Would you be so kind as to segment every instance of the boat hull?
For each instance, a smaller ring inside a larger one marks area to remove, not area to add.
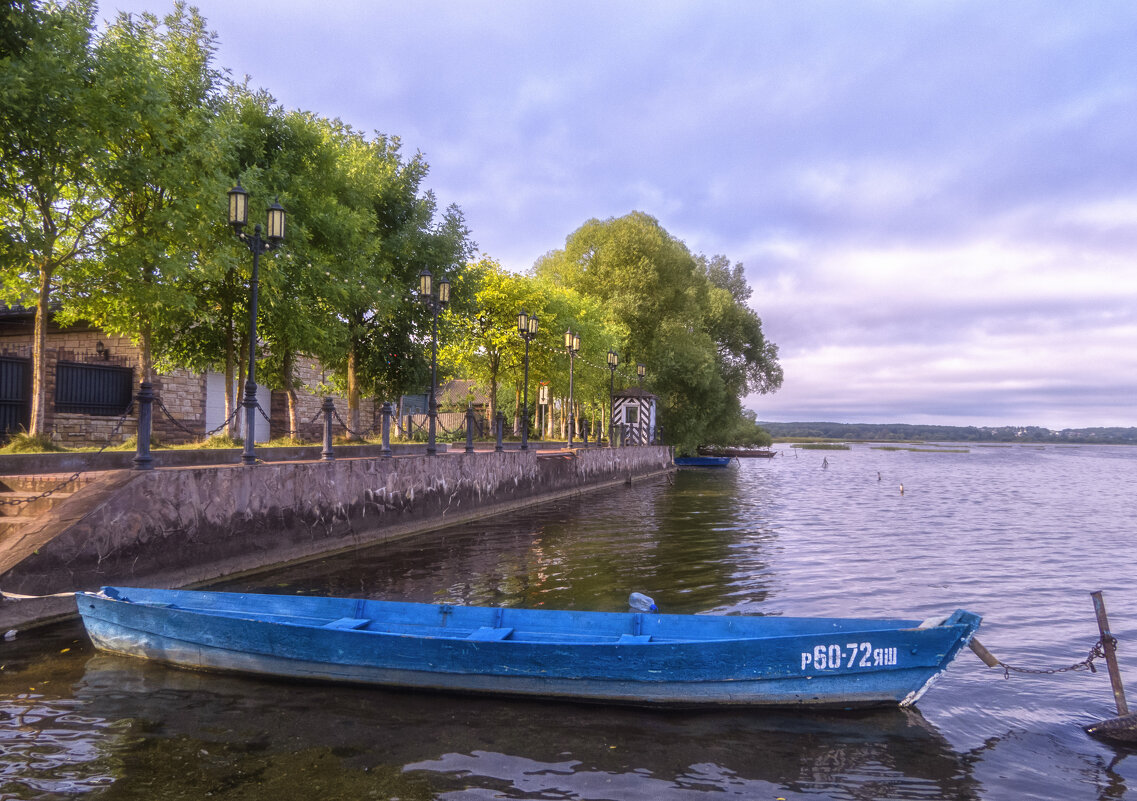
[[[928,628],[868,628],[788,634],[790,619],[506,610],[334,599],[299,599],[276,596],[232,596],[284,604],[290,601],[340,601],[343,608],[291,616],[259,611],[243,618],[233,608],[220,615],[182,606],[206,595],[212,603],[229,594],[165,592],[159,606],[125,599],[146,591],[122,589],[119,599],[80,593],[79,608],[93,643],[101,650],[159,661],[185,668],[251,674],[276,678],[642,705],[787,707],[796,706],[849,708],[914,703],[976,629],[979,618],[959,611],[945,625]],[[738,639],[752,621],[776,621],[769,637]],[[403,630],[438,623],[423,616],[437,616],[446,623],[425,636]],[[385,612],[396,631],[371,629]],[[714,636],[705,640],[682,639],[675,635],[699,636],[701,627]],[[493,639],[494,633],[506,630],[523,639]],[[591,623],[592,634],[567,634]],[[335,628],[366,620],[366,628]],[[341,610],[349,615],[321,623]]]
[[[673,462],[677,467],[716,468],[725,468],[729,466],[731,461],[731,457],[719,456],[696,456],[692,457],[676,457]]]

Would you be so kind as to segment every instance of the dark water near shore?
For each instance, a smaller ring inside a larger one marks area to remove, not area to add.
[[[1137,799],[1137,753],[1088,739],[1080,726],[1115,714],[1105,671],[1004,678],[965,651],[913,711],[885,710],[854,714],[646,711],[289,684],[191,673],[94,653],[77,624],[0,642],[0,798],[211,799],[677,799]],[[962,606],[984,615],[981,640],[1006,662],[1027,667],[1058,667],[1082,660],[1097,637],[1089,591],[1104,589],[1123,666],[1137,700],[1137,588],[1133,581],[1133,505],[1137,495],[1137,449],[974,446],[965,453],[886,451],[858,445],[851,451],[804,451],[771,460],[747,460],[731,471],[681,471],[676,476],[442,531],[423,539],[353,553],[230,584],[228,589],[617,611],[631,589],[650,593],[665,611],[927,618]]]

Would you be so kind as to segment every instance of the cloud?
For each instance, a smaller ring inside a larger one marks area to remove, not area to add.
[[[484,253],[524,270],[586,220],[644,210],[696,251],[744,263],[767,334],[779,345],[787,376],[783,391],[750,402],[775,419],[1007,422],[1056,426],[1133,423],[1137,382],[1133,350],[1137,231],[1137,4],[1108,0],[1088,6],[1052,0],[894,4],[874,2],[658,2],[648,6],[584,0],[535,4],[481,1],[396,4],[200,0],[196,2],[220,37],[219,62],[276,94],[287,105],[342,118],[359,128],[400,135],[409,151],[422,150],[431,166],[428,182],[442,204],[458,202]],[[133,0],[117,4],[135,10],[157,4]]]

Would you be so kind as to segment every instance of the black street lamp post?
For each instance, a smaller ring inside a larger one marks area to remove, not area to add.
[[[437,295],[433,294],[433,277],[429,270],[424,268],[419,277],[419,300],[431,311],[433,323],[432,341],[431,380],[428,405],[428,442],[426,452],[429,457],[437,454],[436,438],[437,412],[436,383],[437,362],[438,314],[449,302],[450,282],[444,278],[438,281]]]
[[[522,310],[518,316],[518,332],[525,342],[523,400],[521,415],[521,450],[528,450],[528,413],[527,400],[529,357],[529,343],[536,336],[538,329],[538,318],[534,316],[529,316],[526,310]]]
[[[568,424],[568,447],[572,449],[574,442],[575,417],[573,404],[574,382],[574,365],[575,357],[581,348],[580,335],[571,333],[571,330],[566,330],[564,337],[564,346],[570,358],[570,380],[568,406],[569,417]]]
[[[619,359],[618,354],[610,349],[607,355],[607,360],[610,371],[610,408],[609,443],[610,448],[614,446],[614,418],[614,375],[618,365]]]
[[[253,255],[253,264],[250,282],[250,294],[249,309],[250,315],[248,345],[249,349],[249,360],[244,401],[246,412],[245,438],[242,462],[246,465],[254,465],[256,461],[254,450],[255,416],[257,407],[255,373],[257,350],[257,329],[259,266],[260,255],[278,246],[284,240],[285,212],[277,199],[267,210],[266,234],[262,239],[260,223],[256,224],[251,238],[243,232],[248,220],[248,193],[239,183],[228,192],[229,204],[229,222],[238,236],[249,248]]]

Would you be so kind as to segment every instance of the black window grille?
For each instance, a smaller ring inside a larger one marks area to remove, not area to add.
[[[4,441],[8,435],[28,427],[30,422],[30,360],[24,358],[0,357],[0,442]]]
[[[133,370],[129,368],[105,365],[60,362],[57,366],[55,394],[55,411],[59,413],[72,413],[113,416],[123,414],[130,405],[133,386]]]

